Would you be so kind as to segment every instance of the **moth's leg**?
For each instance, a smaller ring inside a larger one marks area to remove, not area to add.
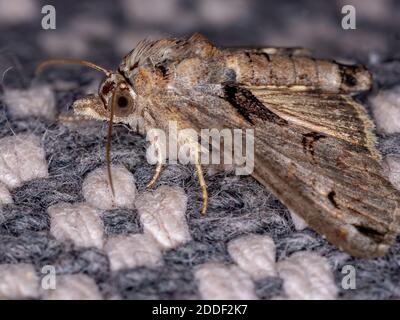
[[[155,185],[158,180],[160,176],[160,174],[162,170],[162,162],[160,161],[159,163],[158,161],[156,167],[155,172],[151,180],[147,185],[146,188],[151,188]]]
[[[208,205],[208,196],[207,187],[205,182],[202,168],[200,163],[196,163],[196,169],[199,181],[200,186],[202,191],[203,202],[202,207],[201,214],[204,215],[206,214]]]
[[[207,186],[204,177],[202,168],[200,162],[199,156],[200,152],[197,152],[196,155],[196,159],[195,164],[198,177],[200,186],[202,193],[203,202],[202,207],[201,213],[202,215],[206,215],[208,204],[208,197]]]
[[[154,143],[154,145],[157,149],[157,163],[155,171],[153,176],[151,180],[147,185],[146,188],[151,188],[155,185],[159,178],[162,170],[162,164],[163,160],[162,158],[162,154],[159,147],[158,147],[157,143]]]

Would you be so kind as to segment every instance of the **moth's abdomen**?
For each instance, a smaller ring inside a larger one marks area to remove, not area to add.
[[[262,86],[281,89],[286,88],[299,91],[318,90],[326,92],[347,92],[349,93],[367,90],[371,87],[371,74],[362,66],[349,66],[340,64],[333,61],[321,60],[299,56],[291,56],[275,54],[268,54],[264,52],[257,53],[244,51],[226,55],[226,68],[233,70],[236,74],[236,82],[251,86]]]

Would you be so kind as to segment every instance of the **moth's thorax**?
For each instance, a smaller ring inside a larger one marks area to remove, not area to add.
[[[139,94],[153,94],[158,90],[169,90],[177,86],[184,86],[188,87],[203,83],[209,82],[213,77],[213,73],[221,68],[216,68],[215,61],[220,61],[221,51],[215,47],[204,37],[196,33],[194,36],[184,41],[176,39],[164,39],[152,42],[146,41],[142,42],[123,59],[118,69],[121,74],[126,78],[130,80],[135,90]]]

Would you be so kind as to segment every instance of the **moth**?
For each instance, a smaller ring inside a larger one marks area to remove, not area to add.
[[[74,102],[73,107],[75,114],[99,120],[109,120],[109,138],[113,122],[126,123],[143,134],[153,127],[166,129],[169,121],[177,121],[179,129],[192,128],[199,132],[203,128],[254,128],[255,166],[253,176],[279,199],[290,210],[304,219],[308,225],[340,249],[356,257],[376,257],[385,254],[399,232],[400,194],[381,174],[381,157],[375,145],[374,126],[363,106],[354,101],[351,95],[371,89],[372,75],[362,66],[341,64],[334,61],[318,60],[311,57],[307,50],[292,48],[217,48],[202,35],[196,34],[186,39],[163,39],[155,41],[142,41],[125,57],[115,73],[83,60],[48,60],[39,65],[39,71],[47,65],[59,63],[82,64],[103,72],[105,76],[97,95],[90,95]],[[207,190],[200,163],[195,163],[204,200],[203,213],[207,205]],[[159,163],[150,185],[154,184],[161,170]],[[107,159],[109,164],[110,138],[107,143]]]

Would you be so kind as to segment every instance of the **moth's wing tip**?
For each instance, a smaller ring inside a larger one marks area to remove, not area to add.
[[[361,251],[360,249],[354,250],[354,248],[349,250],[342,250],[348,253],[352,256],[356,258],[367,259],[372,259],[379,258],[387,254],[388,251],[390,247],[390,245],[382,244],[377,244],[379,245],[373,246],[370,248],[366,248],[364,247]]]
[[[355,226],[349,224],[340,230],[347,230],[347,241],[341,241],[339,246],[340,250],[344,251],[348,253],[352,256],[358,258],[365,258],[369,259],[374,258],[378,258],[384,256],[389,250],[396,237],[396,233],[389,231],[384,236],[381,241],[377,241],[371,237],[368,236],[359,231]],[[333,240],[332,242],[334,245],[336,241]]]

